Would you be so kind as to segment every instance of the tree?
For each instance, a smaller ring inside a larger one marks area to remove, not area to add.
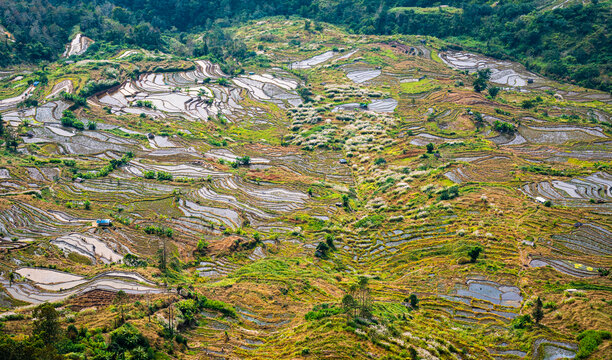
[[[371,315],[370,297],[369,280],[366,276],[360,276],[357,285],[357,293],[356,297],[361,316],[366,317],[370,317]]]
[[[481,70],[478,70],[477,74],[477,78],[475,79],[473,83],[474,89],[476,92],[480,92],[486,89],[487,87],[487,81],[488,81],[490,77],[491,71],[490,69],[485,69]]]
[[[128,295],[122,290],[120,290],[116,295],[113,301],[118,307],[119,308],[120,316],[119,321],[120,319],[120,324],[123,324],[125,322],[124,311],[124,307],[123,309],[124,304],[128,299]]]
[[[196,252],[201,255],[205,254],[207,252],[209,245],[209,243],[203,238],[199,240],[196,247]]]
[[[342,204],[343,206],[347,211],[350,210],[350,206],[349,197],[347,194],[342,194],[341,199],[342,197]]]
[[[158,258],[159,262],[158,266],[160,270],[164,273],[167,271],[167,256],[166,241],[164,238],[162,241],[162,246],[158,251]]]
[[[12,286],[12,284],[14,281],[15,277],[15,273],[12,271],[11,271],[8,276],[9,278],[9,286]]]
[[[468,256],[470,257],[470,261],[471,263],[475,263],[480,254],[483,250],[483,249],[480,245],[476,245],[478,246],[475,246],[468,251]]]
[[[349,294],[345,294],[342,300],[342,304],[346,314],[347,314],[347,320],[349,319],[357,305],[357,303],[353,296]]]
[[[500,90],[500,88],[495,86],[488,88],[488,92],[491,97],[494,98],[496,97]]]
[[[51,303],[43,303],[34,309],[33,314],[34,321],[33,322],[34,328],[33,333],[39,337],[47,345],[53,344],[61,338],[61,330],[59,320],[59,315]]]
[[[4,136],[5,126],[4,121],[1,114],[0,115],[0,137]]]
[[[320,258],[325,259],[328,257],[328,253],[330,249],[326,242],[319,242],[316,248],[315,252],[315,256]]]
[[[544,315],[543,309],[543,305],[541,300],[540,297],[538,297],[535,304],[532,312],[532,316],[536,323],[537,325],[543,319]]]
[[[432,153],[434,151],[435,147],[433,143],[429,143],[426,145],[427,153]]]
[[[411,294],[408,299],[411,307],[413,308],[417,308],[418,306],[418,299],[416,294]]]
[[[334,242],[334,236],[331,234],[326,234],[325,241],[326,239],[326,243],[330,250],[335,251],[336,249]]]

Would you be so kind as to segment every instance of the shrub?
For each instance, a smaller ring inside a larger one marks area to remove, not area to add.
[[[381,165],[386,164],[386,160],[384,158],[380,157],[378,158],[374,161],[375,166],[376,165]]]
[[[360,228],[364,228],[377,227],[381,225],[384,220],[385,219],[383,215],[375,214],[377,215],[373,215],[367,216],[363,218],[356,222],[355,227]]]
[[[530,327],[532,324],[532,320],[530,315],[529,314],[525,314],[517,317],[511,322],[512,327],[516,329],[524,329]]]
[[[151,170],[145,170],[143,174],[145,179],[155,179],[156,175],[155,171]]]
[[[167,172],[162,171],[158,171],[157,174],[157,179],[162,181],[166,180],[170,180],[170,182],[173,178],[172,174],[171,174]]]
[[[599,345],[605,340],[609,340],[611,337],[611,333],[608,331],[586,330],[579,334],[577,338],[579,341],[579,348],[576,357],[578,359],[585,359],[589,357],[592,353],[596,351]]]
[[[476,245],[468,251],[468,256],[470,257],[470,261],[471,263],[475,263],[480,254],[484,249],[479,245]]]
[[[494,131],[495,130],[501,132],[499,133],[513,134],[516,130],[515,126],[512,124],[505,122],[500,122],[499,120],[495,120],[493,124]]]

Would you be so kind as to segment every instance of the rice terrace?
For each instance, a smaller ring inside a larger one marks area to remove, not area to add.
[[[221,1],[135,1],[0,0],[0,359],[137,359],[534,359],[612,359],[612,116],[610,0],[460,1],[357,0]]]

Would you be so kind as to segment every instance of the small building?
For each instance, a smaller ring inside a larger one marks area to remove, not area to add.
[[[249,72],[249,75],[255,75],[255,72]]]
[[[81,183],[85,180],[82,178],[78,177],[73,181],[77,183]]]
[[[340,159],[339,162],[341,164],[347,164],[347,160],[345,159]]]
[[[113,225],[110,219],[97,219],[96,222],[97,226],[105,226],[105,227]]]
[[[39,85],[41,83],[38,81],[34,81],[33,83],[33,87],[34,85],[35,87]]]
[[[543,204],[544,203],[547,201],[546,199],[540,196],[539,196],[535,198],[536,201]]]

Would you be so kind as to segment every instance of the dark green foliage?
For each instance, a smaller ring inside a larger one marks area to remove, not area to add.
[[[610,269],[604,268],[598,268],[597,270],[599,274],[601,277],[605,277],[609,275],[610,273]]]
[[[434,144],[432,143],[428,143],[426,146],[427,153],[433,153],[433,152],[435,148]]]
[[[33,333],[41,338],[45,344],[52,344],[61,338],[61,329],[59,323],[59,315],[51,303],[43,303],[33,310],[33,316],[35,319],[33,322],[34,328]]]
[[[312,102],[313,100],[310,96],[314,94],[308,88],[304,87],[299,87],[297,90],[298,95],[300,96],[305,103]]]
[[[3,332],[0,332],[0,357],[4,360],[59,360],[65,358],[59,355],[54,347],[46,345],[40,337],[35,336],[27,337],[22,340],[15,340],[13,339]]]
[[[235,309],[232,305],[226,303],[221,301],[208,299],[201,295],[198,299],[197,304],[200,309],[206,309],[218,311],[224,315],[229,317],[236,318],[237,316]]]
[[[111,88],[119,85],[119,82],[116,80],[101,80],[97,81],[89,81],[78,94],[82,98],[86,98],[97,93]]]
[[[491,87],[489,87],[488,92],[491,97],[494,98],[496,97],[500,90],[500,88],[495,86]]]
[[[502,122],[496,119],[493,125],[494,130],[498,131],[501,133],[509,134],[513,134],[516,130],[515,126],[513,124],[505,122]]]
[[[513,328],[518,329],[525,329],[531,326],[532,324],[532,319],[530,315],[528,314],[524,314],[526,315],[521,315],[515,318],[511,323]]]
[[[324,242],[319,242],[316,248],[315,252],[315,256],[324,259],[326,259],[330,250],[329,246]]]
[[[371,215],[364,217],[358,221],[356,222],[355,227],[358,228],[369,228],[378,227],[382,224],[385,219],[384,215],[376,214],[375,215]]]
[[[327,304],[315,305],[312,310],[305,314],[305,320],[318,320],[327,317],[336,315],[342,312],[343,309],[338,307],[331,307]]]
[[[240,164],[238,165],[242,165],[246,166],[250,165],[250,160],[251,162],[250,156],[245,156],[247,155],[240,157],[236,158],[236,163]]]
[[[104,167],[97,171],[92,171],[84,173],[79,173],[73,176],[78,177],[85,179],[91,179],[95,178],[104,177],[110,174],[114,170],[121,166],[126,164],[135,156],[131,151],[123,155],[121,159],[118,160],[114,159],[110,160],[108,165],[104,166]]]
[[[334,242],[335,238],[332,234],[326,234],[325,238],[325,242],[331,251],[335,251],[336,249]]]
[[[377,165],[381,165],[386,164],[386,160],[384,158],[380,157],[376,159],[375,158],[374,164]]]
[[[511,115],[511,113],[501,109],[497,108],[495,108],[495,111],[497,114],[509,116]]]
[[[82,97],[75,94],[70,94],[62,91],[61,95],[64,100],[73,101],[76,107],[83,107],[87,106],[87,101],[86,97]]]
[[[130,267],[145,267],[148,265],[147,264],[146,260],[142,259],[135,255],[129,253],[124,256],[123,261],[124,264]]]
[[[133,325],[127,323],[110,333],[110,342],[108,346],[108,350],[116,354],[121,354],[125,358],[133,358],[141,360],[152,359],[154,358],[154,353],[147,340]]]
[[[475,263],[477,260],[480,254],[484,249],[479,245],[477,245],[473,247],[468,251],[468,256],[470,257],[470,261],[471,263]]]
[[[487,81],[488,81],[490,77],[491,71],[490,69],[485,69],[481,70],[477,70],[477,76],[473,83],[474,90],[477,92],[481,92],[487,88]]]
[[[135,106],[137,107],[141,107],[152,108],[154,107],[152,102],[151,101],[143,100],[138,100],[135,102]]]
[[[416,294],[411,294],[408,299],[408,301],[413,309],[418,307],[418,299]]]
[[[610,18],[607,3],[600,1],[572,4],[549,11],[536,11],[541,4],[534,0],[523,2],[505,2],[493,7],[485,2],[464,2],[452,0],[444,4],[461,8],[462,12],[456,13],[445,11],[423,13],[412,10],[395,12],[389,11],[398,6],[431,6],[431,3],[408,3],[398,0],[387,1],[381,5],[368,0],[350,0],[335,2],[325,2],[293,0],[271,3],[265,0],[232,3],[228,6],[221,6],[214,0],[191,1],[173,0],[168,1],[148,0],[136,2],[113,0],[107,5],[113,11],[95,11],[96,2],[59,0],[34,6],[28,0],[16,0],[0,3],[0,11],[4,17],[3,25],[17,38],[15,44],[0,43],[0,67],[23,61],[55,60],[61,54],[73,28],[77,26],[88,36],[96,40],[85,55],[103,53],[118,45],[136,45],[149,49],[164,49],[167,45],[160,34],[177,36],[182,32],[201,32],[207,30],[202,40],[189,46],[195,56],[222,60],[230,59],[225,66],[231,75],[239,69],[233,60],[254,59],[256,55],[220,28],[248,20],[277,15],[298,15],[321,21],[344,25],[352,32],[368,34],[415,34],[436,36],[473,44],[479,50],[499,58],[510,57],[523,61],[529,69],[562,79],[569,79],[583,86],[610,90],[610,83],[606,76],[610,62],[610,48],[606,28]],[[290,44],[299,45],[301,40],[291,39]]]
[[[77,119],[75,115],[72,111],[68,110],[65,110],[61,119],[60,120],[62,125],[68,127],[73,127],[79,130],[84,130],[85,126],[81,120]]]
[[[611,340],[611,333],[607,331],[586,330],[579,334],[577,338],[579,342],[579,346],[578,351],[576,357],[578,359],[585,359],[589,357],[592,353],[596,351],[599,345],[605,340]]]
[[[159,236],[163,236],[172,237],[173,235],[173,229],[161,226],[157,226],[149,225],[144,228],[144,232],[151,235],[154,234]]]
[[[440,191],[439,196],[439,200],[449,200],[458,197],[459,193],[459,188],[457,185],[453,185]]]
[[[170,173],[162,171],[157,171],[157,180],[163,181],[168,180],[170,181],[173,180],[173,175]]]
[[[543,306],[541,299],[538,297],[532,311],[532,316],[537,325],[543,318],[544,317]]]
[[[555,169],[545,165],[530,165],[526,166],[520,166],[520,170],[543,175],[560,176],[571,176],[576,175],[576,171],[570,170],[563,170]]]

